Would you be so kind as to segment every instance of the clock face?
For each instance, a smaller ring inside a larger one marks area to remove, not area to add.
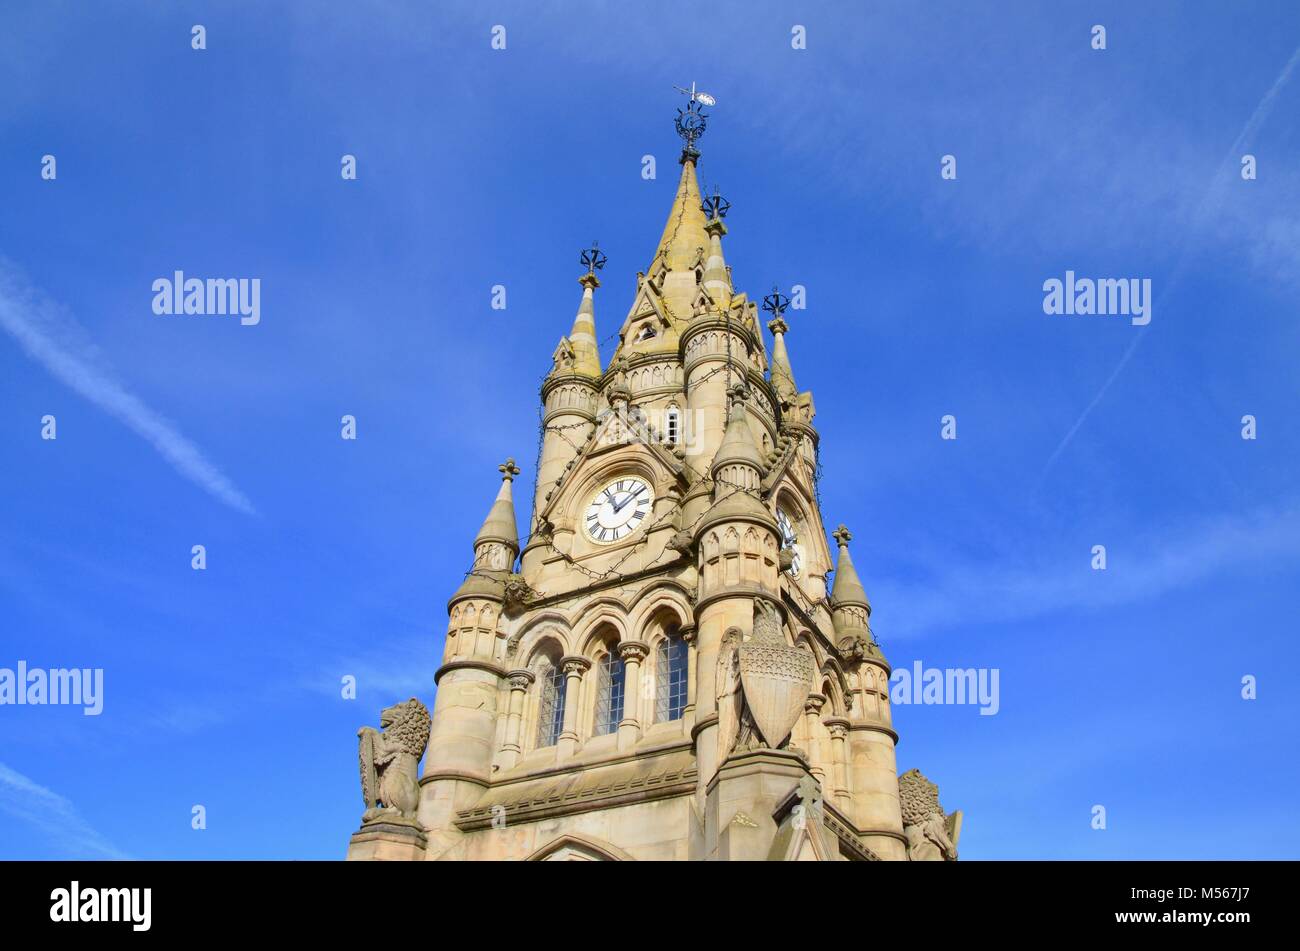
[[[589,538],[597,543],[608,544],[627,538],[641,526],[652,510],[653,496],[651,488],[644,480],[637,477],[626,477],[610,483],[596,493],[586,510],[584,517],[585,529]]]
[[[777,509],[777,522],[782,538],[782,547],[791,550],[793,556],[791,565],[787,572],[793,577],[797,577],[800,573],[802,548],[798,544],[798,537],[791,519],[783,510]]]

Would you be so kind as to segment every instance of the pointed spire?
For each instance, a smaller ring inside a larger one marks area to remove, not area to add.
[[[511,489],[513,478],[521,472],[513,458],[507,458],[506,462],[496,468],[502,473],[502,480],[498,493],[474,542],[476,550],[485,543],[500,543],[511,549],[516,556],[519,552],[518,531]]]
[[[764,466],[763,454],[755,442],[752,429],[747,420],[745,402],[748,397],[748,390],[743,384],[739,383],[728,389],[730,404],[728,420],[723,439],[714,457],[712,471],[716,480],[720,471],[728,467],[739,465],[752,469],[756,477],[754,481],[757,486],[757,477],[761,477]]]
[[[687,149],[681,157],[682,171],[677,190],[659,245],[647,273],[653,278],[658,274],[661,265],[668,269],[661,289],[672,314],[681,318],[689,318],[697,287],[695,269],[704,267],[712,242],[707,230],[695,168],[698,153]]]
[[[848,529],[842,523],[832,535],[838,544],[839,551],[831,597],[831,602],[836,609],[843,607],[853,607],[864,608],[869,616],[870,605],[849,553],[848,544],[852,537]]]
[[[763,310],[772,314],[773,318],[767,325],[774,338],[773,352],[770,367],[771,381],[783,405],[788,407],[793,403],[798,394],[784,338],[789,329],[788,325],[782,317],[789,304],[789,298],[782,294],[778,287],[774,286],[771,293],[763,299]]]
[[[600,250],[597,242],[593,242],[592,247],[581,252],[580,259],[589,271],[578,280],[583,287],[583,295],[571,331],[567,338],[562,339],[556,352],[554,372],[564,372],[575,373],[595,379],[602,375],[601,362],[595,324],[594,309],[594,290],[601,285],[595,272],[604,267],[607,258]]]
[[[709,219],[705,229],[710,241],[710,245],[703,276],[703,283],[706,290],[710,295],[724,310],[730,306],[732,287],[723,256],[721,238],[728,233],[723,221],[731,205],[715,189],[713,195],[706,197],[702,203],[703,211]]]
[[[571,331],[567,339],[572,349],[573,361],[571,372],[594,378],[601,377],[602,370],[594,317],[594,289],[600,286],[600,282],[592,271],[578,279],[584,289],[579,308]]]
[[[784,338],[789,329],[783,318],[779,316],[768,322],[768,329],[773,333],[774,339],[773,353],[770,368],[772,384],[783,404],[791,404],[798,393]]]

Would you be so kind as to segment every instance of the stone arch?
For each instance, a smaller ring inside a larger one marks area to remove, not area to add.
[[[681,583],[673,580],[665,580],[645,588],[632,599],[629,605],[629,621],[628,628],[633,634],[632,639],[645,641],[644,632],[652,618],[665,608],[676,613],[678,626],[687,624],[692,615],[689,593]]]
[[[616,642],[627,639],[627,611],[622,603],[614,599],[602,598],[581,607],[578,624],[573,631],[572,642],[574,653],[589,657],[592,649],[601,638],[600,629],[606,625],[614,630]]]
[[[561,860],[584,861],[631,861],[635,859],[629,853],[605,841],[585,836],[569,833],[560,836],[533,852],[525,861],[552,861]]]
[[[532,616],[520,630],[511,635],[507,643],[507,662],[514,666],[526,666],[526,662],[531,656],[535,646],[541,637],[549,635],[559,643],[562,653],[567,653],[570,649],[570,626],[568,617],[558,611],[548,610]]]

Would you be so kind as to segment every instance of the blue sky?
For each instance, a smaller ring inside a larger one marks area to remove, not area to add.
[[[674,85],[696,80],[717,97],[699,173],[732,201],[726,255],[742,290],[805,284],[809,306],[788,316],[795,377],[816,396],[827,523],[848,523],[880,642],[893,664],[1000,668],[1001,712],[982,718],[974,707],[898,707],[900,770],[919,765],[965,815],[965,858],[1295,858],[1300,584],[1296,291],[1300,290],[1300,77],[1287,71],[1300,45],[1300,11],[1286,3],[678,4],[333,4],[14,2],[0,12],[0,210],[0,666],[104,667],[105,710],[0,706],[0,857],[341,858],[360,814],[354,732],[393,700],[417,694],[431,704],[448,597],[460,581],[507,453],[535,474],[537,385],[579,302],[577,251],[595,237],[610,257],[596,305],[600,336],[616,331],[664,223],[675,182]],[[194,276],[261,278],[261,323],[153,315],[151,283],[179,268]],[[1042,282],[1065,274],[1152,279],[1153,321],[1044,315]],[[358,180],[340,180],[342,154],[358,156]],[[359,439],[339,439],[342,414],[357,416]],[[1258,156],[1258,180],[1238,176],[1244,152]],[[190,570],[191,545],[207,546],[208,570]],[[489,309],[491,285],[507,286],[507,310]],[[207,50],[190,50],[192,24],[207,26]],[[939,439],[942,415],[957,417],[958,440]],[[941,155],[957,156],[957,180],[940,179]],[[340,677],[358,677],[358,699],[340,699]],[[1240,699],[1242,676],[1258,677],[1258,700]],[[507,26],[507,50],[489,48],[492,25]],[[43,415],[57,416],[58,440],[39,438]],[[1090,48],[1091,25],[1107,26],[1107,50]],[[1242,415],[1257,416],[1258,439],[1240,439]],[[40,179],[42,155],[57,156],[57,180]],[[791,25],[807,27],[807,50],[791,50]],[[642,155],[658,157],[659,178],[641,179]],[[1094,544],[1108,550],[1107,571],[1090,570]],[[192,805],[206,806],[208,829],[191,830]],[[1094,804],[1107,807],[1107,830],[1089,827]]]

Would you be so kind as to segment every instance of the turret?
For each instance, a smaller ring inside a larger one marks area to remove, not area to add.
[[[525,550],[522,569],[526,577],[535,579],[546,551],[545,533],[536,522],[567,468],[594,430],[602,371],[594,317],[594,290],[601,285],[595,272],[605,264],[605,255],[594,245],[580,256],[589,271],[578,279],[583,288],[582,298],[569,335],[561,339],[553,355],[553,366],[542,384],[543,426],[542,448],[535,486],[532,528],[529,545]]]
[[[498,467],[502,483],[474,542],[474,565],[448,604],[449,622],[443,663],[434,677],[437,685],[430,738],[421,788],[420,821],[442,850],[459,835],[452,821],[455,811],[474,801],[489,783],[497,724],[497,707],[504,671],[499,661],[504,655],[504,631],[500,622],[506,599],[506,589],[520,548],[511,484],[520,471],[512,458]]]
[[[871,608],[847,547],[852,535],[843,524],[832,534],[840,547],[831,598],[837,647],[850,686],[848,726],[849,769],[854,819],[868,846],[885,859],[906,859],[898,785],[895,748],[898,737],[893,729],[888,693],[890,668],[869,627]]]
[[[725,632],[735,627],[747,637],[753,630],[756,598],[768,601],[782,620],[786,612],[779,595],[779,531],[774,517],[761,499],[759,489],[764,469],[763,455],[748,421],[747,388],[738,384],[729,390],[730,408],[726,429],[710,467],[713,488],[711,504],[694,532],[700,578],[696,608],[698,675],[696,686],[696,714],[699,727],[696,745],[699,774],[697,794],[702,807],[708,784],[717,770],[717,705],[715,667]]]

